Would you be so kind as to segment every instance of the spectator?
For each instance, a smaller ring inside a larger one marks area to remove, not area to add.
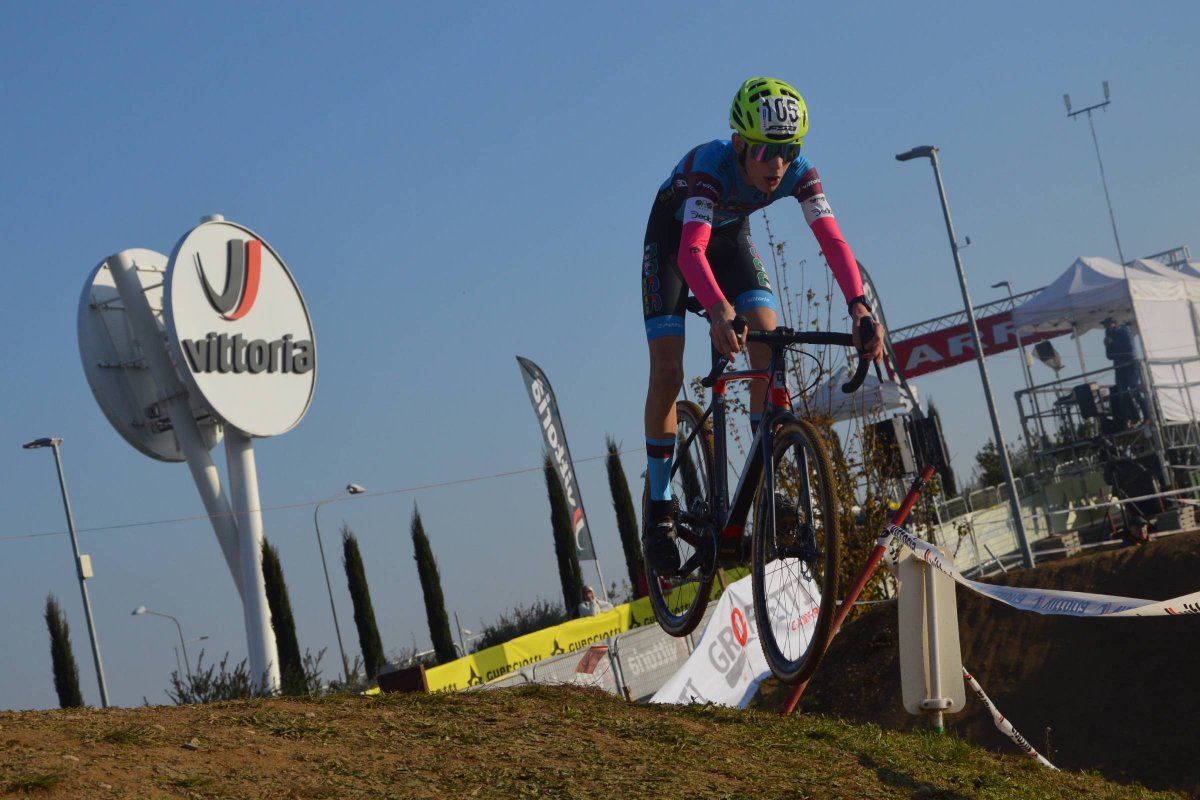
[[[579,617],[588,617],[611,611],[613,608],[612,604],[606,601],[597,599],[591,586],[585,586],[582,593],[582,601],[578,607],[578,613]]]
[[[1149,530],[1149,523],[1145,518],[1138,515],[1134,515],[1129,518],[1127,527],[1123,536],[1123,546],[1136,546],[1146,544],[1153,540]]]
[[[1141,370],[1138,362],[1132,333],[1127,325],[1111,317],[1104,319],[1106,355],[1114,364],[1113,415],[1121,428],[1131,427],[1140,421],[1149,422],[1151,418],[1143,387]]]

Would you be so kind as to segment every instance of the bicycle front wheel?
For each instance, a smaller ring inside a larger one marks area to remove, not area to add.
[[[679,401],[676,406],[677,424],[676,444],[671,482],[672,495],[676,505],[677,535],[675,541],[682,567],[678,574],[660,576],[648,559],[643,558],[648,594],[657,621],[666,633],[681,638],[694,630],[704,616],[715,572],[711,567],[714,556],[713,535],[708,526],[711,512],[711,492],[713,469],[713,445],[711,428],[707,423],[702,427],[703,411],[691,401]],[[649,488],[647,476],[643,492],[642,517],[644,526],[648,506]]]
[[[760,492],[755,516],[756,524],[752,542],[752,590],[759,638],[767,661],[774,675],[785,683],[795,684],[812,677],[829,643],[837,602],[840,535],[833,472],[826,446],[814,427],[806,421],[796,420],[784,424],[775,435],[772,457],[774,489],[770,499]]]

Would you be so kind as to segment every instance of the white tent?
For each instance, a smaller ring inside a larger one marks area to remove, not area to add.
[[[1126,267],[1099,257],[1081,257],[1039,294],[1013,311],[1014,324],[1021,330],[1048,330],[1073,327],[1077,337],[1088,330],[1101,327],[1102,320],[1108,317],[1135,324],[1145,356],[1155,397],[1166,421],[1196,420],[1200,411],[1200,349],[1197,345],[1196,319],[1200,319],[1200,280],[1153,262],[1139,260]]]
[[[1072,327],[1079,336],[1089,330],[1102,327],[1102,320],[1111,317],[1127,322],[1134,322],[1133,297],[1160,300],[1184,299],[1185,293],[1181,282],[1182,276],[1170,278],[1154,274],[1143,269],[1127,268],[1101,257],[1081,257],[1039,294],[1013,311],[1013,323],[1022,331],[1049,331]]]
[[[892,413],[908,413],[913,409],[907,394],[896,381],[881,381],[870,371],[862,386],[856,392],[848,394],[842,391],[841,386],[850,380],[850,373],[846,367],[841,367],[834,373],[829,382],[819,387],[808,400],[807,406],[797,399],[794,403],[798,410],[817,415],[830,415],[835,422],[867,416],[880,417]],[[919,397],[915,386],[910,384],[914,397]]]

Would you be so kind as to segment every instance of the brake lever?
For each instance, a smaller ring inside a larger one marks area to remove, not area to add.
[[[867,371],[873,362],[866,356],[860,353],[860,358],[855,372],[850,381],[841,387],[844,393],[852,393],[861,387],[866,377]],[[874,321],[868,317],[862,317],[859,322],[859,342],[869,341],[874,336]],[[876,373],[882,382],[882,372],[876,363]]]

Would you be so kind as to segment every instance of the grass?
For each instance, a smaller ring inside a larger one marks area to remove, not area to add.
[[[48,793],[64,781],[65,774],[57,772],[51,772],[8,780],[4,785],[4,794],[23,794]]]
[[[20,745],[0,751],[0,787],[7,796],[98,797],[97,784],[113,784],[113,796],[260,797],[357,798],[540,797],[592,799],[645,797],[782,798],[902,800],[929,798],[944,800],[1143,800],[1182,797],[1109,782],[1095,775],[1046,769],[1020,754],[1002,755],[978,749],[952,735],[939,735],[926,730],[904,733],[809,714],[783,718],[771,712],[720,708],[634,705],[595,690],[536,686],[495,691],[433,696],[389,695],[373,699],[351,696],[310,700],[286,698],[196,706],[96,710],[82,718],[65,719],[60,712],[22,712],[19,721],[0,712],[0,729],[20,732]],[[197,750],[184,746],[194,738],[205,744]],[[63,769],[66,751],[76,758]],[[138,744],[138,751],[112,744]]]
[[[93,732],[87,732],[82,735],[84,741],[102,742],[107,744],[145,746],[154,742],[161,736],[161,730],[151,725],[133,724],[125,724],[112,727]]]
[[[274,736],[292,740],[307,739],[315,739],[322,740],[331,738],[337,735],[338,731],[336,727],[314,720],[315,715],[296,718],[267,711],[243,716],[238,719],[239,724],[263,730]]]

